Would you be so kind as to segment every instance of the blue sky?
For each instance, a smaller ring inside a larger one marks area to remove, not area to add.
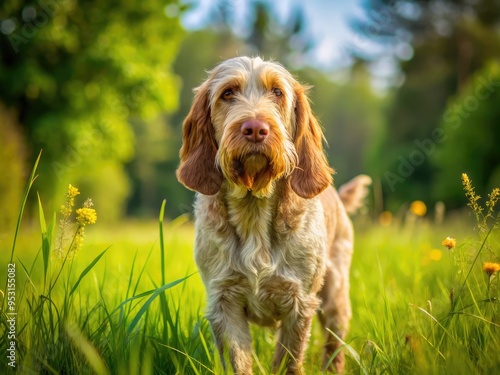
[[[396,57],[404,59],[412,58],[413,52],[409,43],[383,47],[372,40],[364,32],[356,32],[349,23],[354,19],[361,19],[366,18],[366,10],[362,5],[363,0],[274,0],[260,0],[268,2],[278,16],[285,18],[293,8],[303,9],[307,28],[314,41],[314,48],[305,59],[306,64],[320,69],[329,72],[334,80],[344,81],[350,78],[346,70],[352,62],[347,52],[349,48],[372,56],[376,55],[380,56],[369,66],[374,89],[383,91],[392,86],[401,84],[402,77],[398,72]],[[252,0],[183,0],[184,3],[191,4],[192,8],[184,14],[182,21],[187,29],[199,29],[206,25],[210,16],[210,9],[214,9],[215,5],[224,2],[229,7],[234,18],[234,27],[238,32],[238,27],[244,32],[244,26],[239,26],[249,24],[244,20],[248,13],[248,7]]]
[[[337,69],[345,66],[350,62],[344,50],[348,44],[355,43],[359,36],[350,28],[348,21],[354,17],[362,17],[364,12],[360,4],[361,0],[344,1],[340,0],[311,0],[307,1],[289,0],[269,1],[278,15],[285,17],[295,5],[304,9],[308,30],[315,40],[315,47],[310,58],[312,64],[319,67]],[[189,0],[185,3],[194,4],[193,8],[183,16],[183,22],[187,28],[195,29],[201,27],[206,21],[209,10],[214,4],[214,0]],[[237,19],[244,19],[249,0],[226,0],[231,5]]]

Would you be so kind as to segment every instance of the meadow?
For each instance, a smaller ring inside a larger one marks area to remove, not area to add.
[[[205,293],[193,259],[194,229],[189,217],[183,216],[168,222],[163,220],[164,203],[159,209],[159,220],[152,222],[126,221],[111,226],[98,224],[100,220],[82,219],[82,212],[92,214],[93,209],[78,212],[76,224],[70,224],[75,212],[67,216],[66,231],[71,232],[63,251],[59,249],[61,213],[57,217],[44,213],[34,220],[21,220],[15,234],[1,239],[0,278],[2,292],[9,290],[5,281],[15,279],[15,303],[3,302],[0,324],[1,373],[46,374],[218,374],[223,372],[203,313]],[[350,332],[344,346],[347,360],[345,374],[491,374],[500,371],[500,319],[498,302],[500,233],[494,207],[499,195],[495,191],[485,200],[480,200],[469,184],[469,209],[442,218],[421,202],[404,207],[394,216],[386,213],[378,219],[366,214],[355,217],[356,237],[355,252],[351,274],[351,293],[353,316]],[[254,374],[269,374],[274,344],[273,332],[253,326]],[[305,366],[305,374],[320,374],[322,332],[315,320]],[[9,338],[11,311],[16,311],[14,364],[7,358],[12,344]],[[83,224],[86,235],[79,240],[78,230]],[[15,264],[15,278],[9,273],[8,264]],[[43,197],[40,197],[40,212],[43,212]],[[448,236],[457,240],[443,242]],[[77,196],[75,208],[81,206]]]

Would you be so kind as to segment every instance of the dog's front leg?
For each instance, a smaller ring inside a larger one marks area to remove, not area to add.
[[[291,312],[286,318],[282,320],[279,332],[279,336],[273,363],[273,368],[275,374],[283,364],[283,360],[286,358],[286,374],[294,375],[303,374],[302,364],[309,339],[312,319],[319,304],[317,297],[311,296],[302,300],[298,298],[296,303],[298,308]]]
[[[239,279],[230,278],[222,280],[213,280],[210,285],[208,306],[207,307],[207,318],[210,323],[222,363],[225,369],[225,357],[227,348],[234,374],[243,375],[252,374],[251,336],[248,323],[245,312],[246,296],[245,284]]]

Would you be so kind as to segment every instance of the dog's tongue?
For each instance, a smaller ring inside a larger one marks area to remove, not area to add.
[[[233,161],[233,167],[237,173],[240,181],[248,190],[252,190],[256,187],[254,185],[262,174],[265,172],[269,165],[269,162],[265,156],[258,154],[253,154],[247,156],[244,160],[238,161]]]

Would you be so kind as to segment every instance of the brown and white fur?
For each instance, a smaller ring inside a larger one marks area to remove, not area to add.
[[[276,371],[283,362],[288,374],[299,374],[301,370],[313,316],[317,311],[325,332],[324,365],[341,344],[327,330],[332,331],[341,338],[345,338],[351,316],[349,296],[349,273],[353,244],[353,229],[345,208],[355,208],[365,195],[364,187],[371,182],[368,176],[357,177],[344,192],[345,203],[331,185],[333,170],[329,167],[322,147],[323,133],[311,110],[305,88],[281,65],[256,58],[238,57],[223,62],[212,70],[203,84],[197,88],[193,105],[183,125],[183,143],[177,177],[187,187],[198,192],[195,204],[195,259],[208,295],[207,314],[222,362],[228,354],[235,374],[252,374],[250,323],[278,328],[278,337],[273,366]],[[344,360],[341,351],[332,361],[338,372],[342,370]]]

